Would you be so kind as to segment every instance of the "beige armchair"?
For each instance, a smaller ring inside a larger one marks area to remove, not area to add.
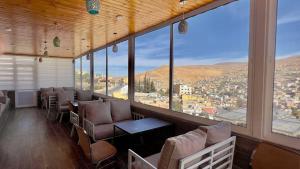
[[[223,123],[219,123],[219,124],[211,126],[200,127],[200,128],[189,132],[185,134],[170,138],[166,140],[164,145],[160,153],[144,158],[143,158],[131,150],[128,151],[128,169],[181,169],[200,168],[231,169],[233,165],[233,160],[235,147],[236,137],[234,136],[231,137],[231,129],[230,124]]]
[[[57,111],[58,109],[57,116],[57,120],[60,115],[59,121],[61,124],[63,117],[64,114],[69,112],[69,102],[75,101],[74,100],[74,92],[72,91],[67,91],[61,90],[63,91],[57,92]]]

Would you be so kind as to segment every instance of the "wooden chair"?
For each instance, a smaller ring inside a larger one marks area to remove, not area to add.
[[[271,144],[263,142],[259,144],[255,151],[252,163],[252,168],[255,169],[300,169],[300,156],[298,153],[283,149]]]
[[[96,168],[101,168],[101,169],[114,164],[115,162],[115,156],[117,153],[117,151],[115,147],[106,141],[98,141],[95,143],[91,144],[90,138],[89,137],[86,133],[84,129],[76,125],[75,125],[79,138],[79,144],[81,147],[86,158],[87,158],[94,164],[96,164]]]

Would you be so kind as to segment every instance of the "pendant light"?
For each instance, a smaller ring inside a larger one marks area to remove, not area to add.
[[[118,47],[116,43],[116,41],[115,41],[113,46],[112,49],[113,52],[116,53],[118,52]],[[116,37],[117,33],[114,33],[115,37],[116,40]]]
[[[90,60],[91,54],[89,52],[86,57],[86,60]]]
[[[36,55],[36,58],[35,56],[34,61],[37,61],[35,62],[39,61],[39,58],[41,57],[38,57],[42,55],[42,42],[40,42],[40,52],[39,50],[40,54],[41,55]]]
[[[44,57],[48,57],[47,43],[47,41],[44,41],[45,46],[43,55]]]
[[[87,11],[89,14],[94,15],[99,14],[100,3],[99,0],[86,0],[86,5]]]
[[[53,43],[54,47],[60,47],[60,38],[57,36],[55,36],[54,40],[53,38]],[[58,31],[57,26],[57,22],[55,22],[55,23],[56,35]]]
[[[182,15],[182,20],[180,21],[178,26],[178,30],[180,34],[186,34],[188,31],[188,24],[186,20],[185,21],[184,11]],[[188,0],[180,0],[180,3],[183,7],[187,1]]]

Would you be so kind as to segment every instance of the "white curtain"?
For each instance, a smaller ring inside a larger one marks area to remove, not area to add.
[[[38,62],[34,57],[12,56],[4,55],[6,56],[0,56],[0,90],[31,90],[38,89],[44,87],[74,87],[74,75],[72,59],[48,58],[43,58],[43,62]]]

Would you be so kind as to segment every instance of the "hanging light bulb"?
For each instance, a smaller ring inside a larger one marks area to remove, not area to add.
[[[53,43],[54,47],[60,47],[60,40],[58,36],[57,36],[53,39]],[[57,29],[58,31],[57,26],[57,22],[55,22],[55,28],[56,26],[55,30],[56,28],[56,32],[57,34]]]
[[[115,53],[119,52],[118,51],[118,47],[116,43],[117,42],[115,42],[112,48],[112,51]],[[117,33],[114,33],[114,34],[116,38]]]
[[[114,44],[112,48],[112,50],[115,54],[116,53],[118,52],[118,48],[117,44]]]
[[[178,28],[179,33],[182,34],[186,34],[188,31],[188,24],[186,20],[185,19],[184,13],[183,11],[182,19],[179,23]],[[187,0],[180,0],[180,4],[183,6],[186,4]]]
[[[86,59],[86,60],[90,60],[90,54],[87,54]]]
[[[60,41],[59,37],[56,36],[53,40],[53,43],[54,47],[60,47]]]
[[[99,0],[86,0],[86,5],[87,11],[89,14],[94,15],[99,14],[100,3]]]
[[[178,30],[180,34],[186,34],[188,31],[188,24],[186,20],[184,19],[182,20],[181,20],[178,26]]]
[[[48,57],[48,51],[44,51],[43,55],[44,57]]]

